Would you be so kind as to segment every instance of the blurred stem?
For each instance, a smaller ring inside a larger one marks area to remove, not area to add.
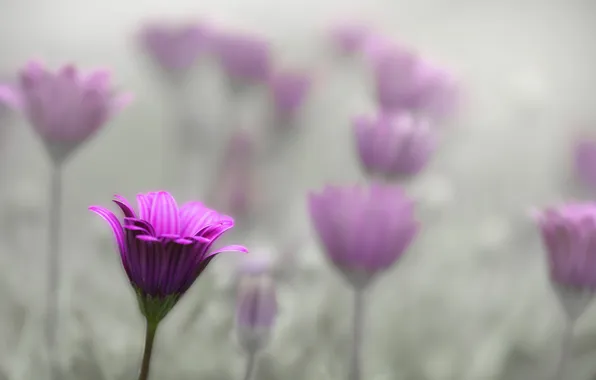
[[[59,321],[59,315],[61,264],[60,245],[62,230],[62,173],[63,167],[62,163],[52,164],[48,203],[48,234],[47,238],[48,260],[46,311],[46,324],[45,329],[48,354],[50,364],[51,378],[56,379],[56,357],[59,351],[57,337],[57,333]]]
[[[150,365],[152,354],[155,336],[158,328],[158,323],[151,322],[147,321],[145,337],[144,351],[140,371],[138,380],[147,380],[149,377]]]
[[[256,362],[256,352],[252,352],[248,354],[245,371],[243,378],[243,380],[250,380],[254,371],[255,366]]]
[[[567,319],[565,323],[565,327],[561,337],[560,350],[560,354],[554,374],[553,380],[566,380],[565,375],[565,371],[567,366],[570,359],[572,338],[573,338],[573,331],[574,321],[571,319]]]
[[[354,289],[353,327],[353,337],[351,357],[349,365],[350,367],[348,380],[361,380],[361,355],[362,341],[364,322],[364,289],[360,288]]]

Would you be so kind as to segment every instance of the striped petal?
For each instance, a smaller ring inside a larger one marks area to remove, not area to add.
[[[203,228],[207,225],[217,222],[220,216],[216,211],[210,209],[198,202],[191,202],[193,203],[188,203],[182,206],[180,210],[180,219],[181,227],[180,236],[194,236]]]
[[[185,291],[184,286],[189,282],[193,283],[196,278],[194,271],[197,255],[200,255],[201,250],[193,240],[185,240],[189,243],[177,244],[175,255],[172,255],[172,251],[167,253],[172,257],[170,264],[165,290],[168,292],[181,294]]]
[[[149,197],[144,194],[137,194],[136,198],[139,208],[139,218],[145,220],[149,221],[151,211],[152,203]]]
[[[89,210],[97,214],[107,222],[110,226],[114,235],[119,250],[121,254],[125,254],[126,250],[124,242],[124,234],[122,226],[120,222],[116,216],[111,211],[106,208],[98,206],[90,206]]]
[[[157,236],[164,235],[172,235],[179,234],[180,230],[180,224],[177,204],[173,196],[166,192],[159,192],[153,202],[149,218],[148,220],[155,230]]]
[[[113,202],[116,203],[121,210],[125,217],[132,218],[136,218],[136,215],[133,208],[127,200],[123,197],[119,195],[114,195],[114,197]]]
[[[239,245],[230,245],[208,253],[205,257],[205,259],[213,258],[215,256],[221,253],[228,252],[235,252],[248,253],[248,249],[246,247]]]
[[[146,268],[147,262],[145,259],[146,253],[145,253],[147,242],[136,238],[140,236],[146,236],[146,231],[142,228],[131,225],[124,226],[127,251],[127,255],[122,260],[124,265],[129,267],[129,279],[136,287],[144,291],[147,287],[146,276],[145,274],[147,270]]]
[[[155,232],[153,227],[146,221],[139,219],[135,218],[131,218],[125,217],[124,220],[124,225],[127,226],[129,225],[138,227],[143,229],[147,235],[154,236],[155,236]]]

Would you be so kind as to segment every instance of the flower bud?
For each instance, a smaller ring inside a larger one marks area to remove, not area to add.
[[[240,343],[243,349],[251,353],[259,351],[265,347],[269,341],[277,316],[277,303],[275,285],[271,277],[267,274],[245,274],[240,279],[238,285],[238,291],[236,309],[236,318],[238,337]]]

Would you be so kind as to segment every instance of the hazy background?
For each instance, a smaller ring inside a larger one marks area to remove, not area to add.
[[[72,158],[65,169],[64,262],[61,354],[70,379],[134,379],[142,347],[143,323],[124,275],[107,226],[86,210],[90,204],[107,205],[115,192],[131,197],[136,193],[165,187],[183,198],[204,198],[217,161],[219,143],[206,147],[197,142],[197,155],[185,171],[194,185],[166,184],[163,167],[168,163],[162,131],[174,120],[161,80],[133,39],[144,21],[166,18],[183,21],[206,18],[266,35],[273,40],[280,62],[315,69],[322,81],[310,97],[300,120],[302,131],[270,164],[264,159],[261,187],[276,207],[250,229],[241,225],[231,239],[252,249],[281,252],[295,240],[302,241],[290,277],[280,287],[281,314],[275,337],[261,364],[255,379],[343,379],[348,349],[351,299],[349,291],[325,262],[310,230],[304,208],[304,193],[328,183],[362,181],[354,151],[349,119],[356,114],[375,110],[369,79],[363,69],[331,54],[325,31],[330,23],[353,15],[374,22],[381,30],[416,47],[458,73],[465,85],[466,106],[460,118],[445,130],[446,141],[428,169],[408,190],[420,200],[424,229],[404,261],[376,284],[369,297],[364,369],[366,380],[415,380],[546,379],[555,362],[563,317],[549,290],[539,239],[527,215],[531,208],[579,194],[569,185],[570,139],[580,126],[592,129],[596,115],[594,89],[596,81],[596,3],[590,0],[290,0],[282,2],[255,0],[167,1],[0,0],[0,76],[10,79],[26,59],[41,58],[52,67],[70,61],[85,67],[111,67],[117,85],[136,94],[136,101]],[[45,252],[45,190],[50,166],[41,145],[27,124],[17,115],[1,125],[9,130],[2,152],[2,224],[0,294],[0,380],[43,380],[45,365],[42,341]],[[240,378],[244,361],[233,335],[233,258],[221,258],[215,261],[160,329],[153,365],[153,379],[233,379]],[[205,65],[189,86],[206,134],[221,142],[235,110],[225,101],[216,69]],[[596,374],[596,311],[590,310],[576,327],[570,380],[593,380]],[[263,107],[262,95],[254,94],[255,107]]]

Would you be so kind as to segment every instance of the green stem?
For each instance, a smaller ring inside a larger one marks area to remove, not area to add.
[[[147,380],[149,377],[150,364],[156,332],[158,327],[158,323],[154,323],[147,321],[147,324],[145,338],[145,344],[142,362],[139,376],[138,380]]]

